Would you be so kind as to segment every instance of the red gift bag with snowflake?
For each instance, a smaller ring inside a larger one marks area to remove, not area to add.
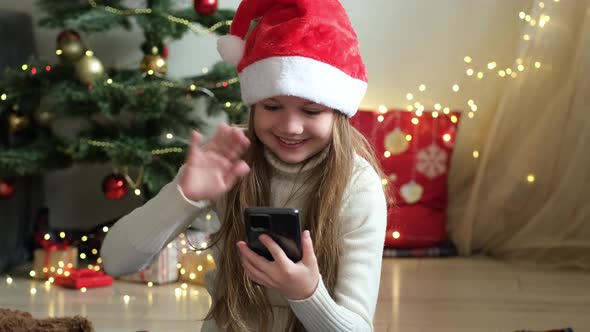
[[[390,191],[396,202],[388,207],[388,221],[385,246],[391,248],[423,248],[435,246],[447,240],[446,234],[447,189],[449,169],[459,121],[461,113],[451,112],[447,114],[424,112],[420,117],[411,112],[401,111],[376,112],[361,111],[351,118],[351,124],[361,131],[373,146],[384,170]]]

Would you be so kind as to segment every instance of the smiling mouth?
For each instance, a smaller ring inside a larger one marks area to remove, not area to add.
[[[307,141],[307,139],[298,140],[288,139],[283,138],[275,135],[275,136],[279,141],[283,145],[291,147],[296,147],[301,145]]]

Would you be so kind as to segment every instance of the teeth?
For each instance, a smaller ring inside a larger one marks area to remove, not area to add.
[[[304,141],[303,140],[295,141],[286,140],[282,138],[279,137],[279,138],[282,142],[286,144],[295,145],[300,143]]]

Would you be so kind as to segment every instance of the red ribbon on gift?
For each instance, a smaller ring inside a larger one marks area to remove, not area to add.
[[[53,252],[60,250],[66,250],[70,247],[68,241],[58,244],[51,241],[43,241],[42,244],[43,247],[45,252],[44,265],[44,274],[47,276],[49,272],[49,266],[50,254]]]

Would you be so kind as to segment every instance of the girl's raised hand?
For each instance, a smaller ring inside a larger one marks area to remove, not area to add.
[[[275,290],[280,294],[291,300],[301,300],[310,297],[315,291],[319,282],[320,275],[318,265],[309,231],[305,230],[303,234],[302,239],[302,247],[303,257],[299,262],[295,263],[289,259],[280,246],[267,235],[262,234],[259,238],[273,256],[274,261],[270,261],[252,251],[244,241],[239,241],[237,244],[241,259],[242,265],[248,277],[256,283]]]
[[[240,158],[249,146],[249,141],[241,129],[221,124],[212,138],[205,146],[201,146],[202,136],[197,132],[193,131],[191,142],[182,174],[179,179],[179,184],[185,196],[190,200],[197,201],[215,198],[227,192],[234,186],[238,179],[248,173],[251,168]]]

